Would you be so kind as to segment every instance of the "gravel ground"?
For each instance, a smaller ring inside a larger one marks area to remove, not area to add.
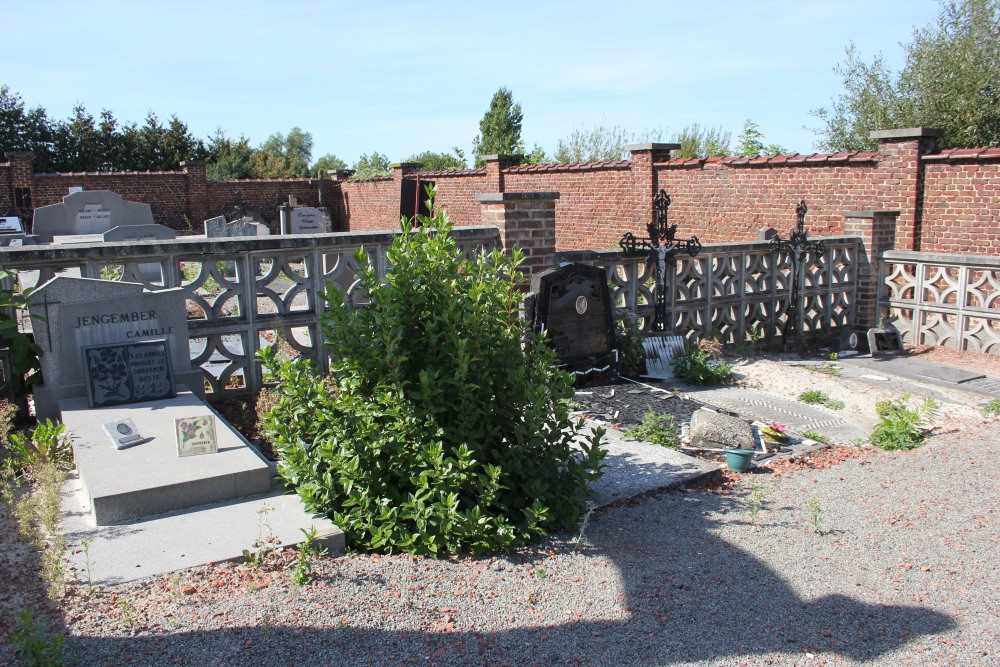
[[[886,453],[870,449],[836,448],[809,461],[757,469],[755,473],[729,477],[727,483],[635,498],[593,513],[581,541],[574,535],[556,536],[505,558],[436,560],[356,554],[317,560],[312,582],[296,588],[277,557],[265,568],[223,564],[88,592],[78,585],[50,612],[58,628],[66,633],[65,651],[70,665],[815,665],[1000,665],[1000,582],[998,464],[991,455],[1000,440],[1000,420],[951,404],[933,439],[918,451]],[[9,523],[3,523],[3,586],[33,587],[9,554]],[[752,488],[764,499],[755,517],[747,500]],[[0,664],[9,656],[9,644],[0,648]]]

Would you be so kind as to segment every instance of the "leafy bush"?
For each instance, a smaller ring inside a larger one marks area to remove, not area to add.
[[[911,450],[923,444],[929,424],[938,415],[939,405],[932,399],[926,399],[920,407],[914,408],[909,405],[909,394],[900,399],[881,401],[876,404],[876,410],[881,419],[870,436],[870,441],[875,445],[885,450]]]
[[[556,368],[554,350],[529,334],[518,314],[522,296],[516,285],[521,253],[515,250],[510,258],[498,251],[468,262],[450,234],[451,226],[444,212],[420,217],[421,226],[411,233],[408,220],[387,252],[388,276],[380,280],[363,251],[357,252],[360,284],[370,303],[357,309],[343,304],[343,294],[330,284],[325,296],[331,308],[322,321],[325,338],[337,356],[325,377],[308,360],[279,360],[272,348],[261,351],[261,360],[278,381],[277,400],[264,425],[280,456],[279,475],[296,489],[309,509],[327,514],[345,532],[349,544],[361,549],[438,555],[466,551],[488,553],[507,550],[544,533],[576,524],[586,483],[600,475],[604,456],[600,429],[586,438],[577,438],[584,421],[571,422],[567,403],[574,393],[570,375]]]
[[[673,416],[668,414],[657,414],[651,406],[643,417],[642,423],[627,430],[624,435],[628,438],[646,441],[670,448],[677,448],[681,430],[676,426]]]
[[[620,319],[616,320],[617,337],[620,355],[619,368],[621,374],[627,377],[637,378],[646,372],[645,361],[645,354],[642,342],[642,336],[636,315],[626,310]]]
[[[675,356],[670,363],[676,378],[688,384],[705,385],[717,385],[727,382],[731,377],[732,372],[731,366],[721,359],[717,351],[717,346],[711,341],[688,349],[683,355]]]
[[[23,310],[27,308],[27,297],[31,290],[19,293],[14,289],[0,289],[0,348],[9,348],[12,370],[11,377],[5,378],[0,387],[0,393],[10,395],[16,398],[24,398],[29,392],[29,386],[41,380],[41,374],[39,358],[43,352],[28,335],[20,332],[17,320],[6,313],[5,309]],[[0,281],[15,281],[17,272],[12,270],[0,269]]]

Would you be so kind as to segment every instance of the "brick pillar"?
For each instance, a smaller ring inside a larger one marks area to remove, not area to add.
[[[555,207],[559,192],[538,192],[534,193],[504,193],[476,194],[476,199],[481,205],[481,220],[483,224],[499,227],[503,249],[508,252],[515,246],[521,249],[525,256],[522,266],[528,279],[533,274],[549,267],[556,248],[555,223]]]
[[[33,158],[33,153],[29,151],[8,151],[4,154],[9,163],[10,181],[10,200],[13,205],[13,209],[24,225],[27,232],[32,217],[32,213],[35,206]]]
[[[881,285],[879,281],[879,268],[881,256],[884,251],[895,249],[899,211],[878,210],[880,211],[844,211],[844,234],[848,236],[857,236],[863,238],[863,245],[857,256],[857,297],[855,307],[855,327],[867,329],[878,325],[879,315],[877,308],[877,301]]]
[[[505,192],[504,171],[510,167],[519,165],[524,156],[519,155],[487,155],[483,157],[487,175],[487,182],[484,187],[493,192],[500,193]]]
[[[670,151],[680,149],[680,143],[646,143],[626,146],[631,156],[632,165],[631,169],[632,185],[630,189],[631,209],[635,212],[631,220],[632,226],[630,230],[641,236],[645,236],[647,224],[655,221],[655,214],[653,206],[653,198],[658,190],[658,180],[654,164],[670,159]]]
[[[206,173],[206,164],[204,160],[189,160],[179,163],[187,177],[187,207],[191,225],[194,230],[204,230],[203,221],[212,216],[213,212],[209,210],[210,206]]]
[[[943,130],[919,127],[899,129],[871,131],[870,137],[879,141],[878,154],[878,170],[875,177],[883,189],[878,198],[883,209],[900,211],[897,229],[897,245],[899,250],[920,250],[924,170],[920,157],[936,150],[937,139],[943,135]]]

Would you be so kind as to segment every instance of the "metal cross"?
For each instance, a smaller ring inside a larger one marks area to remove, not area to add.
[[[782,252],[787,252],[792,265],[791,276],[791,293],[787,309],[787,318],[782,330],[785,347],[789,347],[790,343],[799,335],[800,322],[799,307],[801,300],[801,273],[802,261],[808,253],[821,254],[825,251],[825,244],[821,241],[809,240],[808,233],[804,228],[804,219],[808,210],[804,199],[800,201],[796,207],[797,225],[795,229],[791,229],[788,240],[777,237],[771,239],[771,251],[776,254]]]
[[[651,330],[660,332],[667,330],[667,305],[668,279],[674,266],[673,259],[680,251],[694,257],[701,251],[702,245],[696,236],[680,241],[675,240],[677,225],[668,225],[671,199],[663,188],[654,197],[655,221],[647,225],[649,237],[644,239],[637,238],[632,232],[626,232],[618,244],[627,253],[634,254],[644,251],[648,252],[650,261],[655,261],[656,279],[655,315]],[[670,260],[671,272],[667,270],[667,261]]]

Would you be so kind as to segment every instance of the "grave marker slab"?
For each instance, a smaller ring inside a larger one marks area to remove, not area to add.
[[[570,264],[563,267],[533,275],[530,290],[536,295],[534,306],[534,327],[536,331],[546,331],[559,359],[570,371],[580,375],[609,370],[613,364],[615,342],[613,312],[606,272],[603,268],[580,264]]]
[[[125,418],[106,423],[102,425],[103,429],[118,450],[125,449],[151,440],[151,438],[147,438],[142,435],[132,419],[128,418]]]
[[[155,225],[149,204],[124,200],[119,194],[108,191],[81,191],[64,196],[62,203],[45,206],[34,209],[32,231],[44,241],[51,241],[54,236],[69,236],[93,234],[102,234],[117,226],[140,225]]]
[[[19,218],[12,216],[6,216],[4,217],[0,217],[0,234],[23,234],[23,227]]]
[[[172,378],[167,340],[144,341],[144,342],[87,347],[83,350],[89,402],[91,407],[97,407],[154,400],[171,397],[175,394]]]
[[[320,208],[310,207],[297,207],[292,210],[291,215],[289,229],[289,234],[313,234],[330,233],[332,225],[330,218],[326,210]]]

